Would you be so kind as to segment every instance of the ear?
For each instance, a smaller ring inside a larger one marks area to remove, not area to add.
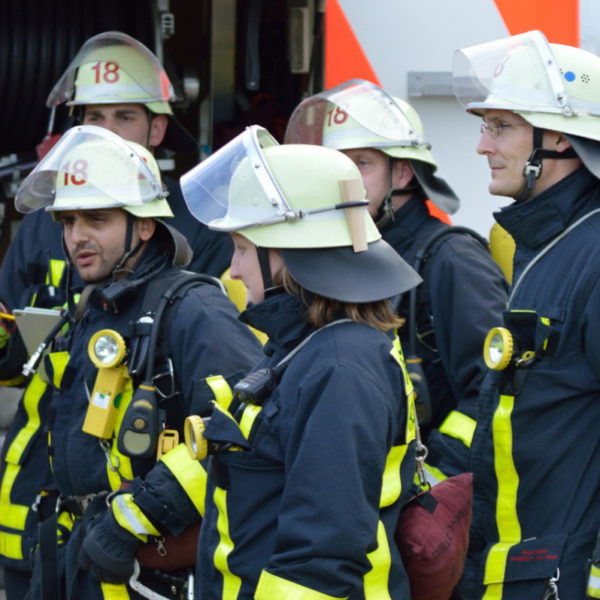
[[[402,189],[408,186],[408,185],[415,175],[408,160],[402,159],[395,159],[392,168],[392,185],[394,189]]]
[[[550,137],[549,144],[549,148],[550,148],[559,152],[563,152],[572,146],[571,144],[565,135],[559,132],[553,131],[549,131],[545,133]]]
[[[161,114],[153,117],[150,125],[149,146],[152,148],[159,146],[162,142],[164,138],[168,124],[168,116]]]
[[[144,217],[140,217],[136,219],[136,227],[138,235],[141,241],[144,242],[148,241],[153,235],[156,229],[156,221],[152,218]]]

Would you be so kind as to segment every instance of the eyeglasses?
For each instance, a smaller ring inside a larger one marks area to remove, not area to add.
[[[513,127],[513,124],[500,123],[494,122],[487,123],[483,122],[480,127],[480,133],[482,134],[487,133],[491,138],[495,139],[499,137],[504,129],[508,128]]]

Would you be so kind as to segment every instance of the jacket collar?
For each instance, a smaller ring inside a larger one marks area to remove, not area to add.
[[[496,221],[510,233],[517,245],[533,249],[543,245],[552,239],[562,231],[573,221],[590,210],[597,207],[597,200],[594,206],[590,206],[590,201],[597,195],[598,181],[586,168],[582,167],[569,175],[534,198],[521,203],[514,203],[493,214]]]
[[[270,355],[286,354],[291,350],[314,329],[305,320],[305,308],[299,299],[288,294],[282,287],[275,292],[268,296],[265,300],[250,307],[243,311],[239,317],[241,321],[267,334],[269,340],[265,346],[265,354]]]
[[[416,235],[419,232],[430,217],[428,209],[424,201],[419,198],[412,198],[394,213],[394,220],[389,222],[381,231],[383,239],[393,247],[400,250],[405,249],[411,246]]]

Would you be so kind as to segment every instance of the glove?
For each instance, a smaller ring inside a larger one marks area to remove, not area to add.
[[[121,527],[114,518],[110,510],[100,516],[85,537],[80,551],[79,560],[80,567],[89,571],[99,581],[115,584],[126,583],[133,573],[135,554],[140,540],[132,534]]]

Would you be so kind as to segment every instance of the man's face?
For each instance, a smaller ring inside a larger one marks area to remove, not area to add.
[[[78,211],[63,211],[59,217],[63,225],[63,233],[67,250],[76,269],[82,280],[89,283],[99,281],[109,277],[118,260],[123,256],[126,233],[127,219],[125,211],[115,208]],[[132,242],[132,247],[140,240],[137,221],[133,229]]]
[[[389,190],[390,185],[389,161],[387,156],[378,150],[367,148],[360,149],[344,150],[342,152],[352,159],[360,170],[367,197],[369,201],[368,209],[371,216],[375,217],[382,202]]]
[[[533,127],[520,116],[510,111],[490,109],[485,111],[483,117],[484,125],[496,129],[499,134],[496,138],[492,136],[489,129],[483,129],[477,148],[478,153],[486,156],[491,170],[491,181],[488,188],[491,194],[503,196],[514,197],[518,194],[524,182],[523,168],[533,150]]]
[[[166,115],[154,115],[150,121],[144,105],[138,104],[113,104],[109,105],[99,104],[97,105],[88,105],[84,107],[83,124],[99,126],[109,130],[126,140],[135,142],[145,147],[155,147],[162,143],[168,122]]]

